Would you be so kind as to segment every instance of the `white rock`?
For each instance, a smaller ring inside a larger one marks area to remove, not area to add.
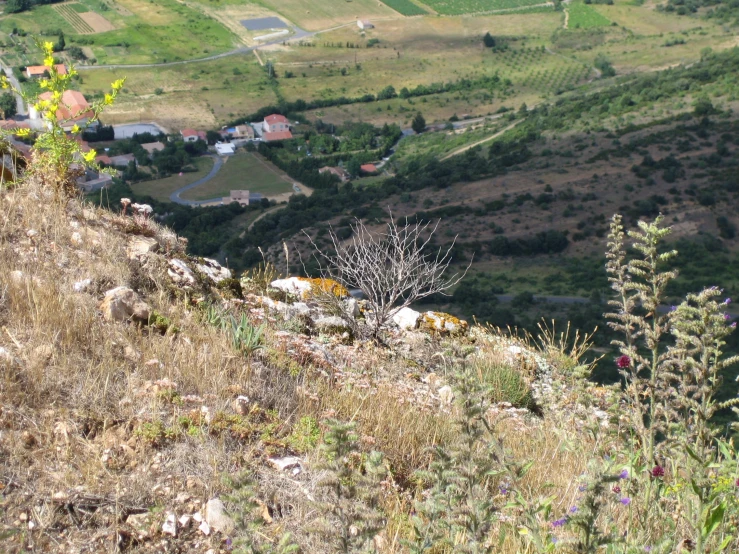
[[[196,284],[196,279],[195,275],[188,265],[183,261],[179,259],[171,259],[169,262],[168,275],[172,278],[175,283],[184,286],[190,286]]]
[[[81,245],[83,241],[80,233],[75,231],[71,236],[71,242],[76,245]]]
[[[216,283],[218,283],[223,280],[232,278],[232,274],[231,270],[222,267],[217,261],[203,257],[203,264],[196,264],[196,268],[207,276]]]
[[[319,332],[336,333],[340,333],[351,330],[346,321],[340,317],[336,316],[327,316],[325,317],[320,317],[313,321],[315,327]]]
[[[2,347],[0,347],[0,363],[11,364],[13,361],[13,357],[8,350]]]
[[[302,463],[300,458],[293,456],[287,456],[289,457],[277,458],[269,458],[268,462],[277,469],[281,471],[299,469],[298,473],[302,468]]]
[[[202,522],[203,520],[202,514],[199,511],[194,514],[193,515],[193,520],[197,522]]]
[[[223,502],[217,498],[211,498],[206,504],[205,509],[204,520],[208,525],[211,528],[224,534],[228,535],[234,530],[234,521],[227,514]]]
[[[454,397],[454,393],[450,385],[446,385],[438,389],[438,393],[440,400],[443,405],[450,405],[453,401]]]
[[[360,309],[359,302],[356,298],[349,296],[345,301],[346,306],[348,314],[355,318],[359,317],[360,313]]]
[[[285,279],[278,279],[270,283],[271,287],[297,296],[301,298],[306,295],[311,291],[312,287],[311,283],[305,280],[294,277],[290,277]]]
[[[404,307],[393,314],[392,319],[395,324],[402,329],[407,330],[414,329],[417,327],[419,318],[422,314],[408,307]]]
[[[76,292],[86,292],[92,283],[92,280],[88,278],[89,279],[84,279],[73,284],[73,290]]]
[[[198,528],[203,534],[207,536],[210,534],[211,530],[209,525],[206,520],[202,520]]]
[[[9,276],[11,281],[16,284],[20,284],[24,283],[25,279],[25,275],[22,271],[18,270],[15,270],[10,272]]]
[[[177,529],[177,524],[176,517],[174,513],[168,513],[165,521],[162,526],[162,533],[168,534],[176,537]]]
[[[192,518],[192,516],[188,514],[184,514],[179,518],[178,523],[181,528],[183,528],[187,526]]]
[[[522,353],[524,349],[519,346],[513,345],[512,345],[508,347],[508,351],[512,354],[514,355],[518,355]]]
[[[111,321],[122,321],[129,320],[148,321],[151,309],[132,289],[125,287],[117,287],[106,292],[103,300],[99,307],[102,312],[105,319]]]

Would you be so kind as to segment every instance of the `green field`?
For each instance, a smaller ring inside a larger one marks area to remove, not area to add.
[[[180,176],[176,174],[166,178],[136,183],[131,186],[132,190],[138,195],[148,195],[162,202],[169,202],[169,197],[172,192],[197,180],[207,175],[213,166],[213,162],[211,158],[207,157],[194,158],[193,164],[197,167],[197,171],[193,172],[185,172]]]
[[[407,16],[423,15],[428,13],[428,12],[416,4],[415,4],[409,0],[383,0],[383,3],[400,13]]]
[[[423,3],[427,5],[440,14],[447,15],[459,15],[471,13],[491,12],[491,11],[525,7],[542,3],[541,0],[423,0]]]
[[[229,195],[231,190],[247,190],[269,196],[292,192],[292,185],[282,173],[273,166],[261,158],[249,153],[240,152],[235,155],[226,159],[224,164],[216,176],[206,183],[182,194],[183,198],[190,200],[205,200]]]
[[[590,5],[585,4],[581,2],[572,2],[567,8],[569,13],[568,28],[573,29],[584,29],[607,26],[611,24],[609,20]]]

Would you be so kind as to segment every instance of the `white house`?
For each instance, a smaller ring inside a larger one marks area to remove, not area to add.
[[[271,133],[276,132],[289,131],[290,129],[289,121],[285,116],[277,114],[273,114],[268,116],[264,118],[263,128],[264,132]]]
[[[370,21],[366,20],[357,20],[357,25],[361,30],[365,30],[374,28],[374,26]]]
[[[235,153],[235,146],[230,143],[219,143],[221,142],[215,144],[216,153],[221,156],[232,155]]]
[[[180,131],[180,133],[184,142],[195,142],[199,139],[206,141],[206,132],[200,131],[193,129],[184,129]]]

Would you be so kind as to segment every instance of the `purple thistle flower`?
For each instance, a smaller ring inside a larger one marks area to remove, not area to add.
[[[612,492],[616,493],[614,494],[620,494],[621,492],[621,488],[618,486],[616,485],[612,487]]]
[[[624,497],[619,500],[619,502],[624,505],[626,505],[625,506],[630,504],[631,503],[631,499],[627,497]]]
[[[724,314],[724,319],[727,320],[731,319],[731,315],[727,313]]]
[[[629,478],[629,474],[628,470],[625,469],[618,475],[619,479],[627,479]]]
[[[663,477],[665,474],[665,470],[662,466],[658,465],[655,465],[651,472],[650,472],[652,477],[655,478]]]
[[[567,522],[567,518],[563,517],[552,522],[552,526],[555,528],[564,526]]]
[[[732,298],[726,298],[724,301],[725,304],[730,304],[732,300],[730,299]]]
[[[620,368],[625,368],[629,367],[631,363],[631,359],[628,355],[623,355],[616,359],[617,367]]]

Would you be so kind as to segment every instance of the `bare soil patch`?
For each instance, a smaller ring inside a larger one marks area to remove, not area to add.
[[[86,12],[78,14],[94,31],[94,33],[100,33],[110,31],[115,29],[115,26],[101,15],[94,12]]]

